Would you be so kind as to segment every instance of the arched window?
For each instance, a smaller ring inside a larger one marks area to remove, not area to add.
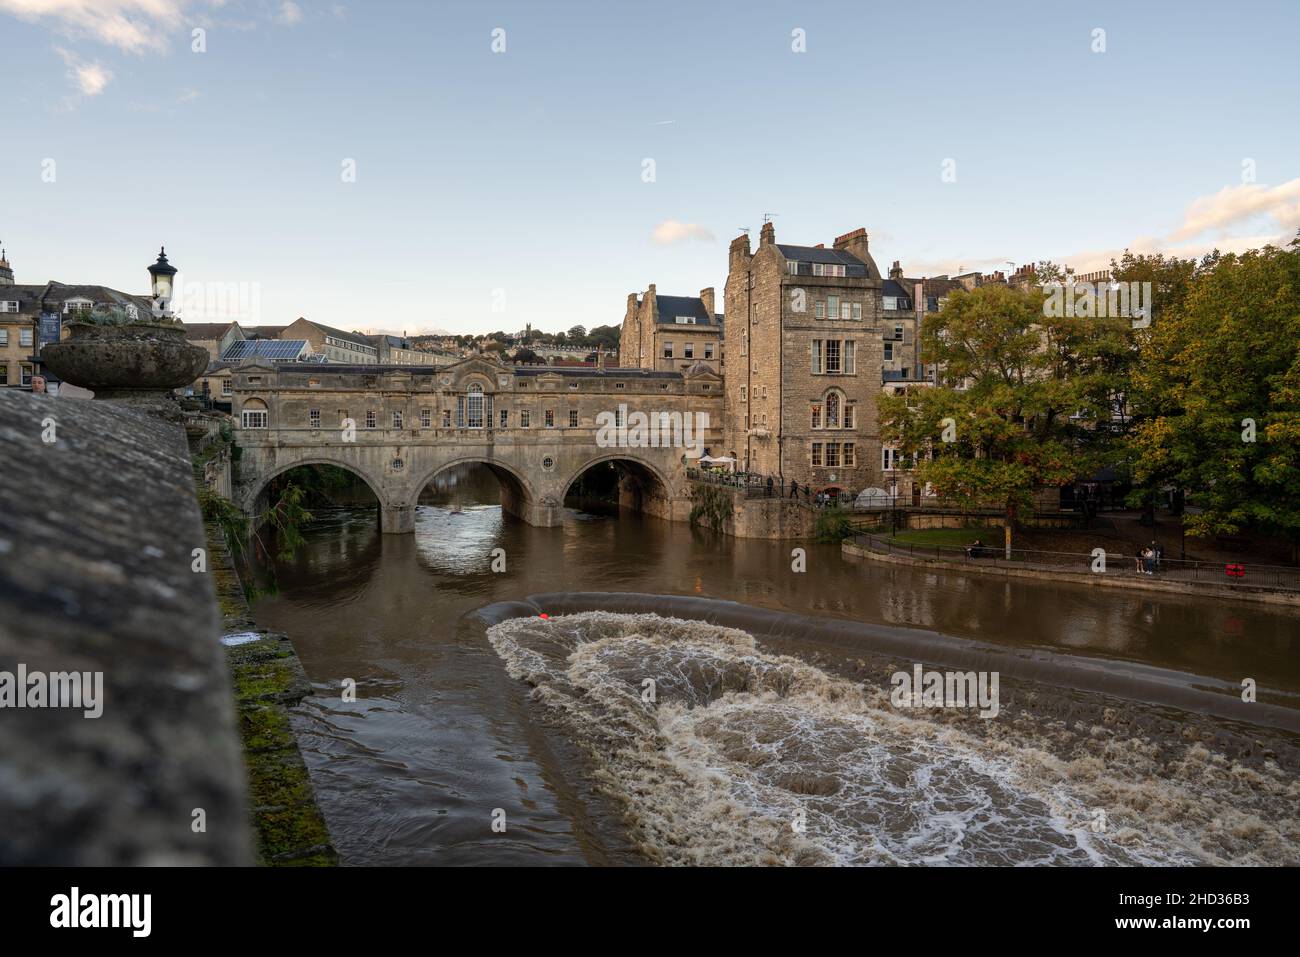
[[[840,395],[836,392],[832,391],[827,394],[826,399],[826,412],[825,416],[826,428],[838,428],[840,416]]]
[[[467,428],[484,428],[484,398],[483,389],[480,384],[474,383],[468,388],[467,415]]]
[[[242,429],[264,429],[268,427],[268,410],[265,402],[256,398],[250,398],[244,402],[242,407],[241,424]]]

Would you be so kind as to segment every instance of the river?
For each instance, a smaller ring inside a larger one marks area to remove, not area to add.
[[[346,864],[987,864],[1300,863],[1297,716],[1300,710],[1300,615],[1270,606],[935,573],[841,558],[838,546],[806,544],[806,571],[792,570],[792,543],[740,541],[626,512],[568,510],[563,527],[537,529],[502,514],[495,477],[474,467],[441,479],[422,499],[413,536],[380,536],[372,508],[320,510],[295,560],[274,567],[277,590],[253,605],[259,625],[289,633],[315,690],[294,715],[296,730],[336,846]],[[971,709],[907,709],[890,704],[892,675],[944,657],[1003,673],[1000,714],[988,720]],[[1260,710],[1241,721],[1241,680],[1257,684]],[[341,696],[346,679],[356,681],[356,701]]]

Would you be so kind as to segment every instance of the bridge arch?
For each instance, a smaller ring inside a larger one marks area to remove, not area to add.
[[[445,471],[462,465],[481,465],[491,471],[501,484],[503,510],[529,521],[533,520],[529,511],[537,500],[535,488],[518,467],[500,459],[477,455],[465,455],[438,464],[424,471],[410,486],[408,506],[413,514],[423,490]]]
[[[671,505],[674,495],[672,484],[666,476],[661,463],[656,463],[636,454],[636,450],[623,448],[610,450],[590,457],[571,471],[564,483],[560,497],[561,504],[567,498],[574,483],[591,468],[606,463],[614,463],[620,467],[619,503],[632,509],[661,517],[671,517]],[[681,451],[669,449],[663,451],[669,455]]]
[[[328,465],[342,469],[362,480],[370,490],[382,508],[387,508],[390,503],[383,491],[383,484],[355,462],[324,455],[311,455],[298,460],[284,463],[275,467],[265,474],[260,474],[244,489],[241,500],[241,506],[246,514],[256,515],[258,502],[274,479],[296,468],[317,465]]]

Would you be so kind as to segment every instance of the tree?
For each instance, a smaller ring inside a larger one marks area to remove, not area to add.
[[[519,347],[515,352],[513,356],[514,362],[523,364],[536,363],[540,361],[536,353],[531,349],[527,347]]]
[[[1034,491],[1044,487],[1058,487],[1090,472],[1106,458],[1108,433],[1093,426],[1109,420],[1109,397],[1116,384],[1107,365],[1131,343],[1127,319],[1045,315],[1043,291],[1020,291],[998,283],[950,293],[942,311],[925,316],[921,333],[923,361],[938,364],[940,379],[934,388],[919,387],[906,394],[880,398],[882,435],[914,463],[918,480],[932,485],[939,496],[972,507],[997,503],[1006,517],[1006,554],[1010,557],[1012,530],[1021,511],[1031,506]]]
[[[580,342],[585,339],[587,335],[587,331],[585,327],[581,325],[575,325],[568,330],[567,334],[570,339]]]
[[[1207,257],[1187,280],[1185,291],[1153,322],[1143,342],[1135,382],[1136,400],[1144,413],[1130,440],[1135,481],[1144,494],[1153,494],[1168,483],[1192,492],[1201,513],[1184,515],[1184,524],[1191,535],[1223,534],[1251,528],[1289,538],[1295,556],[1300,549],[1300,246],[1283,250],[1270,246],[1243,254]]]

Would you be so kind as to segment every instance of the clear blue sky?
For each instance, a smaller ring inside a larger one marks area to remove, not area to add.
[[[0,0],[3,147],[0,151],[0,233],[21,282],[94,282],[140,292],[160,242],[189,281],[258,284],[261,323],[280,324],[300,316],[365,330],[565,328],[621,322],[626,295],[654,282],[662,293],[690,294],[725,282],[727,241],[773,212],[779,240],[812,245],[865,225],[881,270],[899,258],[910,276],[1052,258],[1081,266],[1132,243],[1172,250],[1241,246],[1293,232],[1300,223],[1300,3],[658,3],[469,3],[152,0]],[[655,242],[663,222],[686,223],[678,242]],[[205,26],[207,52],[191,53],[192,27]],[[806,31],[806,53],[792,52],[792,30]],[[492,53],[492,32],[505,29],[506,52]],[[41,182],[43,160],[55,159],[55,182]],[[341,181],[342,163],[356,160],[356,182]],[[655,160],[656,182],[643,182],[643,159]],[[1093,52],[1095,28],[1105,29],[1105,53]],[[952,158],[957,181],[942,181],[943,161]],[[1255,180],[1243,182],[1243,160],[1254,160]],[[504,290],[504,312],[493,312],[493,290]]]

